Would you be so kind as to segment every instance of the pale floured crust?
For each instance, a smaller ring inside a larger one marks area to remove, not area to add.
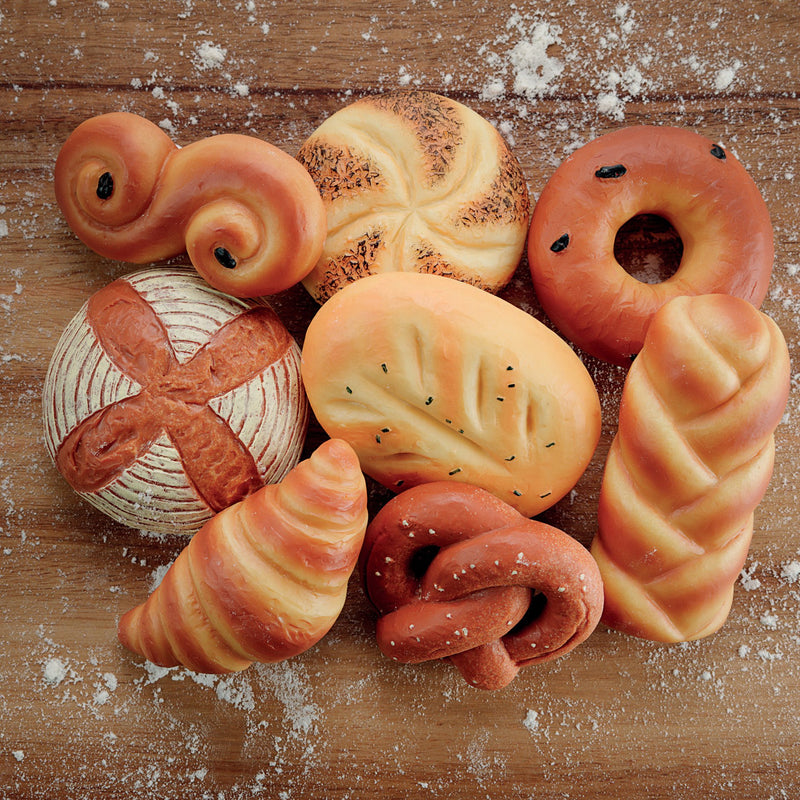
[[[746,301],[723,294],[671,299],[655,316],[641,352],[631,368],[623,391],[618,431],[608,455],[599,502],[599,531],[591,546],[605,581],[605,623],[626,632],[658,641],[683,641],[704,637],[716,631],[727,620],[735,583],[746,558],[753,532],[754,512],[765,492],[773,469],[774,447],[773,431],[782,417],[789,391],[789,355],[778,325]]]
[[[519,262],[524,246],[530,213],[528,191],[520,166],[498,132],[488,121],[460,103],[429,92],[409,91],[364,98],[335,113],[313,133],[297,154],[318,187],[327,211],[328,235],[319,262],[303,283],[316,300],[324,302],[344,285],[369,274],[392,271],[437,272],[494,292],[506,284]]]
[[[94,294],[65,329],[51,359],[43,391],[45,443],[61,474],[83,498],[122,524],[159,532],[193,533],[213,514],[269,482],[279,480],[298,462],[307,430],[308,406],[300,379],[300,350],[273,310],[263,302],[235,299],[216,292],[191,270],[176,268],[143,270],[116,281]]]
[[[396,492],[432,480],[460,481],[482,486],[530,517],[549,507],[571,489],[591,459],[600,434],[600,406],[594,384],[580,360],[562,339],[523,311],[497,297],[472,286],[437,275],[392,272],[368,277],[349,285],[323,305],[307,329],[303,352],[303,380],[315,415],[328,434],[348,441],[358,454],[365,472]]]

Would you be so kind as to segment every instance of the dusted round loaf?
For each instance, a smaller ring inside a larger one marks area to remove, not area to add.
[[[67,326],[53,354],[43,388],[43,410],[46,446],[60,472],[75,491],[96,507],[124,525],[158,532],[193,533],[211,516],[266,484],[281,480],[300,458],[308,420],[308,404],[301,384],[299,347],[273,311],[264,301],[235,299],[210,288],[194,271],[176,267],[143,270],[115,281],[94,294]]]
[[[444,274],[494,292],[506,284],[520,261],[528,228],[530,205],[526,183],[518,162],[496,129],[480,115],[458,102],[427,91],[400,91],[360,99],[332,115],[306,140],[297,157],[312,176],[326,205],[328,232],[321,257],[303,283],[318,302],[324,302],[345,284],[368,275],[392,270]]]
[[[331,437],[344,439],[353,446],[366,473],[395,492],[436,480],[461,481],[487,489],[528,517],[549,508],[575,485],[593,455],[600,434],[600,405],[595,386],[585,367],[565,341],[524,311],[498,297],[467,284],[437,275],[393,272],[370,276],[347,286],[322,306],[309,325],[304,343],[302,373],[310,404],[320,424]]]

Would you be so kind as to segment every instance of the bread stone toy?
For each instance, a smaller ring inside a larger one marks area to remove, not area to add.
[[[126,647],[163,667],[182,665],[198,672],[221,673],[242,670],[254,662],[276,662],[302,653],[321,639],[337,619],[345,602],[348,580],[357,562],[367,523],[367,496],[364,478],[353,450],[342,441],[326,441],[279,482],[265,487],[215,516],[190,540],[146,602],[126,613],[119,622],[119,638]]]
[[[302,375],[311,407],[328,435],[347,440],[358,453],[364,472],[394,491],[436,480],[462,481],[485,488],[527,516],[534,516],[555,503],[575,485],[593,455],[600,434],[600,404],[592,379],[569,345],[530,315],[502,299],[473,286],[438,275],[392,272],[367,277],[348,285],[324,304],[308,326],[303,350]]]
[[[44,438],[49,452],[64,478],[83,498],[124,525],[160,532],[192,533],[217,512],[269,482],[280,480],[299,460],[307,429],[308,406],[300,379],[300,349],[272,309],[263,302],[235,299],[211,289],[192,269],[160,268],[141,271],[117,280],[95,293],[66,327],[56,347],[46,375],[43,391]]]
[[[485,119],[461,103],[427,91],[398,91],[363,98],[341,109],[325,120],[304,144],[297,156],[316,183],[326,208],[328,233],[319,261],[302,283],[322,303],[343,286],[368,274],[395,270],[444,274],[494,292],[507,283],[518,264],[524,248],[530,214],[528,190],[520,166],[497,130]]]
[[[766,490],[773,469],[774,447],[773,431],[781,419],[788,396],[790,368],[787,346],[776,323],[745,300],[722,294],[673,298],[654,316],[641,352],[631,367],[623,389],[618,431],[608,454],[599,501],[599,529],[591,548],[605,583],[605,624],[648,639],[672,642],[702,638],[721,628],[729,613],[735,583],[744,564],[753,533],[754,512]]]

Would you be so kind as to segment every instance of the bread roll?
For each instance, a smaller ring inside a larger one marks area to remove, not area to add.
[[[720,629],[729,614],[735,582],[744,564],[752,536],[755,510],[765,492],[773,469],[774,431],[783,414],[789,391],[789,355],[778,325],[746,301],[724,294],[671,299],[654,317],[643,346],[626,379],[621,402],[619,428],[608,455],[599,502],[599,529],[590,549],[600,567],[605,586],[605,624],[647,639],[673,642],[702,638]]]
[[[319,302],[324,302],[344,285],[366,275],[388,271],[412,271],[447,275],[494,292],[507,283],[518,264],[524,248],[530,213],[528,190],[520,166],[496,129],[486,120],[462,104],[428,91],[399,91],[361,99],[333,114],[312,135],[297,154],[318,187],[327,211],[328,235],[319,261],[302,283]]]
[[[72,230],[89,247],[105,257],[142,264],[186,253],[197,270],[214,288],[235,296],[254,297],[276,293],[295,285],[317,262],[325,236],[325,208],[307,172],[288,154],[266,141],[244,134],[218,134],[178,147],[160,127],[135,113],[115,112],[91,117],[79,125],[63,144],[55,164],[54,187],[57,202]]]
[[[300,379],[300,350],[273,310],[263,302],[238,300],[213,291],[192,269],[162,268],[141,271],[117,280],[94,294],[68,325],[58,343],[47,371],[43,392],[45,440],[49,453],[66,480],[83,498],[122,524],[158,532],[193,533],[214,514],[267,483],[281,479],[299,460],[307,426],[308,406]]]
[[[600,437],[600,406],[594,384],[580,360],[559,336],[517,307],[476,287],[437,275],[393,272],[371,276],[350,284],[324,304],[308,326],[303,351],[302,375],[313,412],[328,434],[348,441],[358,454],[365,472],[395,492],[433,480],[461,481],[485,488],[529,517],[542,512],[570,490],[587,467]]]

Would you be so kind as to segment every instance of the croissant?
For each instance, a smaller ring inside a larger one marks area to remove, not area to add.
[[[642,351],[632,365],[623,389],[618,430],[607,457],[599,501],[599,526],[591,550],[601,570],[605,587],[604,623],[619,630],[656,641],[687,641],[710,635],[725,623],[732,603],[734,585],[745,560],[753,533],[754,511],[766,491],[774,461],[774,430],[783,414],[789,391],[789,355],[783,336],[775,322],[742,299],[722,294],[675,298],[658,311],[649,328]]]
[[[224,134],[208,137],[179,148],[157,125],[133,113],[117,112],[89,118],[74,130],[62,147],[55,163],[54,186],[57,201],[71,229],[86,245],[102,256],[142,264],[186,252],[197,271],[216,289],[240,298],[273,294],[293,286],[311,270],[320,255],[328,227],[323,202],[309,174],[295,159],[270,143],[248,135]]]
[[[354,451],[342,440],[328,440],[277,484],[271,484],[217,514],[190,540],[146,602],[126,613],[119,622],[118,635],[123,645],[161,667],[182,665],[196,672],[221,673],[242,670],[254,662],[275,662],[297,655],[314,645],[329,631],[344,605],[348,580],[355,566],[366,529],[367,517],[366,484]]]

